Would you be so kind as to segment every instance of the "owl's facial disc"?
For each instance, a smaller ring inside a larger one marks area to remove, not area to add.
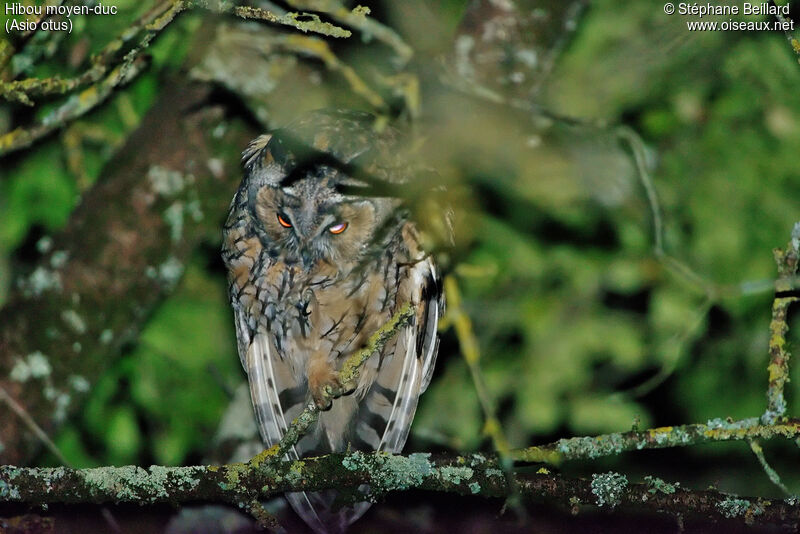
[[[288,264],[301,264],[308,271],[321,262],[342,267],[351,262],[357,263],[370,241],[375,222],[375,209],[368,200],[345,200],[328,187],[300,188],[280,188],[265,186],[258,191],[255,204],[256,218],[263,233],[266,248]]]

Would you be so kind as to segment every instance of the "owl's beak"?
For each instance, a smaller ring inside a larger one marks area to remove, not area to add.
[[[301,250],[300,257],[305,271],[309,271],[314,264],[314,259],[312,253],[305,247]]]

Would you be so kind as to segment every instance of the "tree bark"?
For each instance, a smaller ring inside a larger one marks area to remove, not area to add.
[[[86,192],[64,230],[52,238],[52,245],[30,275],[19,280],[6,306],[0,312],[0,386],[48,434],[56,432],[69,414],[79,409],[93,383],[127,343],[134,341],[144,322],[179,279],[191,253],[200,242],[217,234],[240,177],[238,162],[240,150],[252,135],[240,121],[229,119],[220,107],[207,105],[212,86],[171,81],[161,92],[160,99],[117,155],[109,162],[96,185]],[[25,422],[10,409],[9,403],[0,403],[0,464],[26,464],[37,451],[39,442]]]

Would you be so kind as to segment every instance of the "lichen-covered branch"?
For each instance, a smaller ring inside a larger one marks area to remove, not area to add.
[[[222,466],[165,467],[153,466],[148,469],[132,466],[77,470],[66,468],[21,468],[0,465],[0,502],[33,504],[129,502],[143,504],[165,503],[176,504],[201,501],[222,502],[248,507],[250,502],[289,491],[313,491],[325,489],[353,490],[353,498],[375,501],[392,492],[416,489],[497,498],[508,497],[510,491],[496,458],[478,454],[433,456],[426,453],[401,456],[381,452],[369,453],[356,452],[347,455],[337,454],[294,461],[233,464]],[[591,480],[568,478],[540,469],[537,473],[517,475],[519,490],[526,499],[556,503],[576,510],[581,505],[667,513],[678,516],[699,516],[716,519],[743,519],[749,523],[781,525],[800,524],[800,504],[796,499],[772,500],[732,496],[714,490],[696,491],[653,477],[646,477],[644,482],[630,483],[625,476],[617,473],[596,473]]]
[[[786,335],[788,331],[787,317],[789,308],[792,303],[800,300],[793,290],[794,278],[797,272],[800,255],[800,221],[794,225],[790,241],[786,250],[775,249],[774,255],[778,268],[778,277],[775,283],[775,297],[773,301],[769,343],[770,364],[768,368],[769,376],[769,382],[767,394],[768,403],[767,410],[761,419],[766,423],[771,423],[786,413],[786,402],[784,396],[784,385],[788,381],[790,353],[787,347]]]
[[[728,421],[720,419],[713,419],[704,424],[693,424],[655,428],[648,430],[606,434],[590,437],[565,438],[549,444],[510,451],[512,456],[517,461],[557,464],[568,460],[585,459],[594,459],[636,450],[681,447],[723,441],[740,441],[758,439],[768,440],[777,438],[796,439],[800,437],[800,419],[783,419],[773,424],[761,424],[757,417],[738,421]]]
[[[106,100],[112,93],[114,89],[129,82],[139,74],[148,63],[143,58],[139,57],[129,63],[124,63],[112,70],[108,76],[95,85],[88,88],[68,100],[62,105],[46,116],[40,123],[28,128],[19,127],[5,134],[0,136],[0,157],[17,150],[31,146],[35,142],[72,121],[84,115]]]
[[[800,41],[794,36],[789,28],[793,28],[792,21],[779,11],[775,15],[776,19],[783,25],[783,32],[793,51],[798,57],[798,61],[800,64]],[[775,0],[770,0],[770,4],[775,5]]]
[[[324,13],[343,24],[359,30],[366,39],[374,38],[392,48],[395,52],[403,65],[407,63],[413,55],[413,49],[392,29],[367,16],[371,10],[363,6],[359,6],[351,10],[337,0],[287,0],[288,4],[298,9],[306,9]]]
[[[302,13],[296,13],[278,14],[259,8],[247,6],[234,6],[233,13],[242,18],[248,20],[259,20],[293,27],[304,32],[310,31],[322,35],[341,38],[346,38],[352,36],[351,32],[327,22],[321,20],[318,16]]]
[[[33,105],[33,99],[46,95],[63,94],[100,81],[113,65],[113,60],[129,41],[144,31],[139,43],[122,58],[121,64],[131,65],[147,47],[151,41],[175,19],[179,13],[186,9],[186,2],[169,0],[160,3],[141,17],[117,37],[105,46],[92,60],[92,66],[78,77],[67,79],[57,77],[43,78],[33,78],[4,82],[0,81],[0,97],[28,105]]]
[[[32,106],[36,98],[49,95],[64,95],[88,85],[93,84],[68,100],[37,124],[19,128],[0,136],[0,156],[31,146],[35,142],[87,113],[105,101],[116,88],[129,82],[139,74],[147,64],[142,55],[152,40],[183,12],[191,8],[207,7],[205,3],[188,0],[167,0],[159,4],[123,31],[119,37],[108,43],[92,62],[92,67],[78,77],[67,79],[57,77],[43,78],[32,78],[8,82],[0,80],[0,97]],[[240,18],[259,20],[292,27],[303,32],[311,32],[332,37],[349,37],[351,32],[324,21],[317,16],[297,13],[277,14],[263,9],[246,6],[233,6],[228,10]],[[355,91],[363,95],[376,107],[383,107],[383,101],[361,81],[352,69],[338,61],[324,42],[320,41],[312,46],[308,43],[305,48],[324,61],[328,69],[341,71]],[[116,58],[132,39],[142,33],[138,43],[115,62]],[[292,44],[303,49],[302,42]]]

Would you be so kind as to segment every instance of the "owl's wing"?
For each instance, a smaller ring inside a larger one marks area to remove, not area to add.
[[[278,357],[269,335],[251,329],[247,321],[246,315],[240,307],[234,304],[236,329],[242,363],[247,373],[255,414],[262,439],[268,447],[277,444],[285,433],[290,423],[304,408],[307,390],[303,384],[298,384],[288,362]],[[342,533],[345,527],[365,511],[366,507],[355,517],[350,514],[329,514],[325,511],[330,508],[334,497],[328,492],[309,493],[296,492],[285,495],[293,507],[316,532],[332,532],[331,525],[342,525],[338,528]],[[287,458],[298,459],[299,455],[297,448],[302,445],[302,441],[287,452]]]
[[[438,348],[437,323],[444,311],[444,299],[435,266],[429,258],[416,263],[411,269],[412,292],[411,299],[417,311],[413,322],[398,333],[392,345],[387,346],[375,382],[361,402],[355,422],[356,448],[380,450],[399,454],[405,444],[416,409],[419,397],[424,392],[431,380]]]

